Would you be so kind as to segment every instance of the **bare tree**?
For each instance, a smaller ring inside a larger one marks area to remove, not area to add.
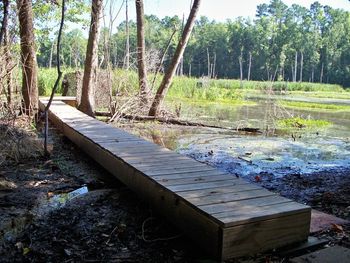
[[[198,12],[201,0],[194,0],[191,10],[190,14],[187,21],[180,40],[178,44],[170,65],[165,74],[159,88],[158,89],[152,104],[149,112],[149,116],[155,116],[159,115],[160,107],[169,88],[171,84],[176,70],[183,55],[185,49],[189,40],[192,30],[194,26],[195,19]]]
[[[150,91],[148,87],[147,80],[147,72],[145,60],[146,59],[145,54],[145,47],[144,24],[144,9],[143,0],[135,0],[137,19],[137,48],[138,68],[139,84],[141,99],[142,103],[147,104],[148,102],[148,98]]]
[[[84,72],[82,90],[81,102],[78,109],[87,114],[94,117],[94,96],[97,77],[98,59],[98,43],[100,23],[100,17],[102,12],[103,0],[92,0],[92,4],[91,19],[88,42],[87,46],[86,57],[84,68]]]
[[[37,65],[34,34],[33,17],[32,5],[31,0],[17,0],[17,5],[19,21],[20,36],[21,42],[21,51],[22,73],[22,93],[24,104],[25,113],[30,115],[36,113],[38,109],[38,99],[37,76]]]

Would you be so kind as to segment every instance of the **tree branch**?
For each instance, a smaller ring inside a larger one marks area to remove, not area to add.
[[[44,111],[45,117],[45,137],[44,146],[45,154],[48,154],[47,146],[48,136],[48,113],[50,106],[51,106],[54,95],[59,85],[62,76],[60,56],[60,49],[61,37],[64,23],[65,13],[65,0],[62,0],[61,19],[60,25],[57,42],[57,71],[58,75],[56,81],[52,90],[50,98],[46,106]]]

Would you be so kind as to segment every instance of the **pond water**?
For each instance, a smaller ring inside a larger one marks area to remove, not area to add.
[[[293,174],[307,174],[335,169],[350,168],[350,112],[324,112],[286,109],[279,106],[274,99],[264,98],[255,99],[255,105],[245,106],[235,106],[227,104],[211,104],[201,105],[197,103],[181,103],[181,118],[187,120],[234,129],[218,129],[198,127],[184,127],[172,125],[167,126],[154,124],[145,125],[138,123],[126,127],[134,133],[168,148],[189,156],[200,161],[205,162],[218,168],[245,177],[250,177],[265,173],[271,174],[276,177]],[[324,128],[285,130],[276,129],[276,118],[287,118],[299,116],[305,118],[326,120],[332,122],[331,126]],[[248,127],[259,128],[263,133],[239,133],[233,128],[241,128]],[[173,109],[175,102],[168,101],[168,108]]]

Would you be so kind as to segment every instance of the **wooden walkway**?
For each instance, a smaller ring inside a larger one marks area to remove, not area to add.
[[[90,117],[61,101],[54,101],[50,110],[50,120],[71,140],[111,173],[141,197],[146,200],[165,217],[182,230],[210,255],[220,259],[225,259],[252,254],[276,248],[308,239],[311,209],[306,206],[296,203],[236,177],[164,148]],[[44,99],[40,99],[41,109],[48,102]]]

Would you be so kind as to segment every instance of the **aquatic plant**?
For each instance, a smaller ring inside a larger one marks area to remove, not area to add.
[[[307,119],[299,117],[292,117],[294,118],[289,118],[281,119],[277,121],[277,127],[283,129],[291,129],[295,128],[300,129],[304,129],[323,128],[328,127],[332,125],[332,123],[328,121],[324,120]]]
[[[288,108],[301,109],[313,110],[324,111],[350,111],[350,106],[344,105],[331,104],[321,103],[302,102],[294,101],[280,101],[280,104],[284,107]]]

